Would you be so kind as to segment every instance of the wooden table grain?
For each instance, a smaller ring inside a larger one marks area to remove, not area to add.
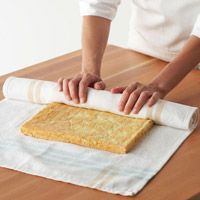
[[[158,174],[150,181],[140,193],[132,197],[125,197],[118,195],[111,194],[103,192],[97,190],[60,182],[26,174],[16,171],[4,168],[0,168],[0,200],[49,200],[53,199],[60,200],[116,200],[124,199],[149,200],[182,200],[187,199],[200,191],[200,125],[189,137],[171,158]],[[135,81],[139,81],[143,83],[147,83],[157,74],[162,70],[166,63],[157,59],[137,53],[133,51],[113,46],[108,46],[103,60],[102,71],[102,76],[106,83],[108,90],[114,86],[127,85]],[[72,53],[11,73],[0,77],[0,88],[2,88],[3,83],[8,76],[15,76],[32,78],[56,81],[61,76],[70,77],[79,72],[81,63],[81,51],[77,51]],[[165,99],[193,106],[200,107],[200,71],[194,69]],[[0,92],[0,99],[3,99],[2,90]]]

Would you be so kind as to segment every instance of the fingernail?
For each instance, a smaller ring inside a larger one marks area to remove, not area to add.
[[[123,112],[123,109],[120,105],[119,107],[119,111],[122,112]]]
[[[77,99],[72,100],[74,101],[74,103],[78,104],[79,102],[79,100]]]
[[[66,98],[69,102],[71,100],[68,95],[67,97],[66,95]]]
[[[84,98],[80,98],[80,102],[83,103],[84,103]]]
[[[125,109],[124,114],[128,115],[130,113],[126,110]]]
[[[135,107],[133,110],[133,114],[137,114],[137,109]]]

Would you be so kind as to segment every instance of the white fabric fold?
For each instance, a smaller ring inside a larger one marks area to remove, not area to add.
[[[9,77],[5,82],[3,86],[3,93],[5,97],[9,99],[22,100],[37,103],[43,104],[47,104],[53,102],[61,102],[69,105],[99,110],[114,113],[120,115],[125,115],[123,112],[118,112],[118,104],[122,94],[113,94],[109,91],[97,90],[90,88],[88,88],[88,95],[87,102],[83,104],[76,104],[71,101],[66,100],[64,96],[63,92],[59,92],[57,88],[57,84],[54,82],[38,80],[22,78],[13,77]],[[143,107],[138,114],[131,114],[125,116],[129,117],[146,118],[152,119],[156,124],[177,128],[189,130],[193,130],[197,126],[199,113],[198,108],[185,105],[163,100],[159,100],[155,105],[151,107],[151,108],[145,105]]]

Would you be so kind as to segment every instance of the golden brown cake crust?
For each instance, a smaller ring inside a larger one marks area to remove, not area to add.
[[[89,109],[75,107],[59,103],[51,103],[31,119],[21,126],[21,130],[25,135],[32,136],[38,138],[57,141],[66,142],[99,149],[108,151],[116,153],[125,153],[131,150],[140,139],[151,129],[153,125],[153,121],[148,119],[139,119],[116,115],[116,114]]]

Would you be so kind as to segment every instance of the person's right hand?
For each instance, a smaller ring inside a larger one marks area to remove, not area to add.
[[[87,87],[92,87],[98,90],[102,90],[105,89],[105,84],[100,77],[94,74],[88,73],[80,73],[75,76],[76,77],[65,79],[67,78],[59,78],[58,81],[58,87],[59,91],[63,91],[65,96],[67,100],[73,100],[74,103],[80,103],[78,102],[85,103],[87,99]]]

